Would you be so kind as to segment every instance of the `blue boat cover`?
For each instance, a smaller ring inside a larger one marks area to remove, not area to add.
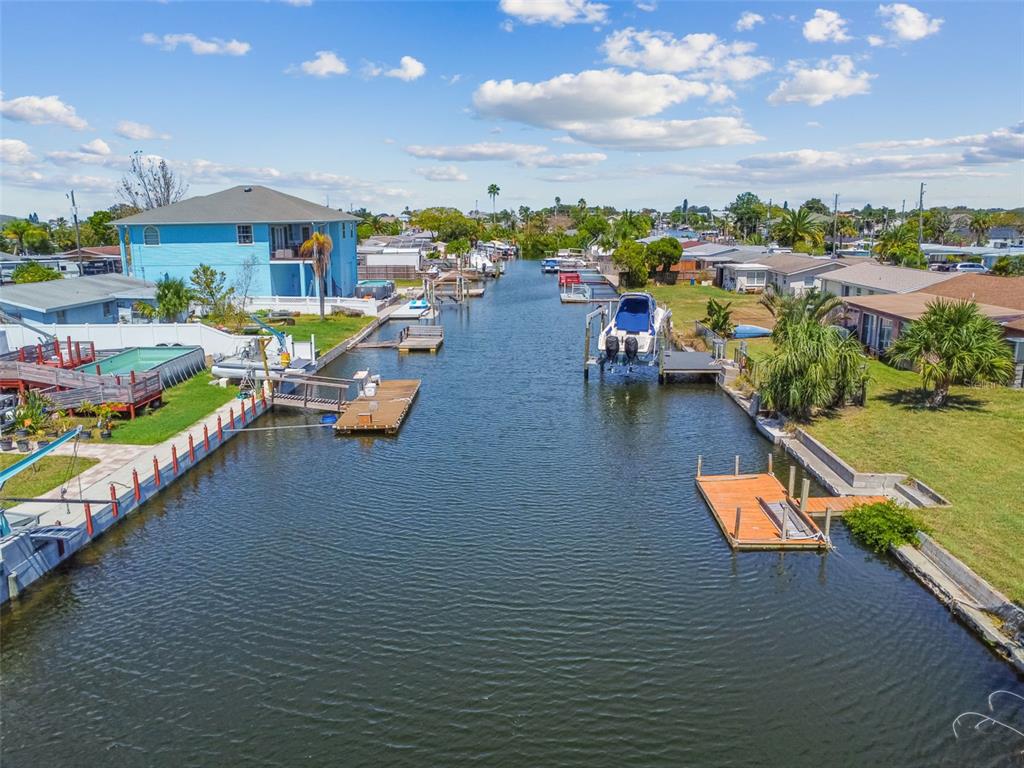
[[[755,325],[737,325],[734,330],[733,336],[738,339],[749,338],[766,337],[771,335],[771,330]]]
[[[620,330],[633,333],[650,332],[652,319],[652,302],[648,296],[637,294],[623,296],[619,303],[615,318],[615,325]]]

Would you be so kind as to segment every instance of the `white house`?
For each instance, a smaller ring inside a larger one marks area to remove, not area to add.
[[[958,273],[946,272],[935,272],[889,265],[883,265],[873,261],[863,261],[823,275],[821,281],[821,289],[839,297],[913,292],[955,277]]]
[[[844,268],[850,260],[812,257],[789,253],[769,255],[751,262],[721,265],[722,287],[727,290],[743,293],[760,292],[771,286],[777,292],[783,294],[800,295],[807,291],[820,286],[820,276]]]

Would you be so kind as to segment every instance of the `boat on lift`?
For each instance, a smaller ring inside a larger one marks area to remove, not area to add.
[[[630,366],[636,364],[650,365],[657,364],[660,344],[668,337],[671,311],[659,306],[651,294],[639,292],[628,292],[620,297],[609,324],[601,332],[598,342],[598,350],[602,361],[613,365],[620,364]]]

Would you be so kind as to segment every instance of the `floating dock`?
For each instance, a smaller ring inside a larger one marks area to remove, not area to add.
[[[347,403],[337,418],[335,426],[336,431],[343,434],[370,433],[397,434],[415,399],[420,386],[420,380],[390,380],[377,383],[373,395],[364,394]]]
[[[717,376],[722,371],[722,363],[712,355],[704,352],[671,350],[665,348],[659,361],[659,379],[663,382],[668,378],[674,376],[682,376],[693,377],[709,375]]]
[[[827,532],[823,533],[807,512],[806,505],[794,504],[785,488],[773,474],[763,473],[754,474],[702,475],[698,472],[696,483],[730,546],[736,550],[815,549],[825,549],[829,547]],[[823,499],[826,505],[837,500]]]
[[[400,354],[416,351],[428,351],[435,354],[444,342],[444,327],[439,325],[434,326],[412,325],[403,329],[400,334],[397,345]]]

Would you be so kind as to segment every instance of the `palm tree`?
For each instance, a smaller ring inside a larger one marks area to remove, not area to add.
[[[5,226],[3,232],[3,236],[16,242],[17,251],[23,254],[27,254],[26,244],[29,240],[42,238],[46,234],[45,230],[38,225],[26,219],[19,219],[8,222]]]
[[[983,241],[992,225],[992,217],[989,213],[982,211],[977,211],[972,214],[970,219],[969,226],[970,231],[976,236],[976,245],[984,245]]]
[[[156,282],[155,297],[155,306],[144,302],[137,302],[133,308],[136,312],[146,318],[161,320],[165,322],[178,322],[187,311],[193,298],[193,294],[182,278],[174,278],[166,277]]]
[[[495,206],[496,204],[496,198],[500,193],[500,187],[496,184],[492,183],[487,188],[487,195],[492,199],[492,226],[494,225],[496,212]]]
[[[946,237],[953,228],[953,224],[952,219],[948,212],[942,209],[933,209],[930,213],[926,229],[938,243],[944,244]]]
[[[557,217],[560,213],[560,209],[561,199],[559,196],[555,196],[554,200],[555,204],[555,213]]]
[[[823,234],[820,226],[811,219],[811,212],[804,208],[794,210],[790,209],[782,209],[779,223],[775,227],[774,234],[780,245],[791,247],[803,242],[813,246],[820,246],[823,242]]]
[[[916,227],[908,222],[884,231],[876,246],[882,260],[898,265],[920,268],[925,266],[923,255],[917,241],[917,234]]]
[[[896,364],[912,364],[918,368],[923,384],[933,390],[928,402],[931,407],[940,407],[947,401],[951,385],[955,383],[1002,382],[1009,378],[1014,368],[1010,347],[1005,341],[1001,327],[980,312],[976,303],[964,300],[957,301],[937,300],[927,305],[926,313],[908,325],[889,349],[889,359]]]
[[[775,319],[775,329],[772,336],[782,335],[784,325],[809,321],[822,325],[831,324],[836,318],[837,312],[842,306],[842,300],[831,293],[812,289],[800,296],[779,294],[770,287],[761,295],[759,301]]]
[[[315,230],[309,238],[300,246],[300,256],[311,259],[311,266],[317,281],[319,300],[320,318],[322,322],[325,318],[325,309],[326,275],[330,267],[330,259],[333,248],[333,242],[329,235]]]

